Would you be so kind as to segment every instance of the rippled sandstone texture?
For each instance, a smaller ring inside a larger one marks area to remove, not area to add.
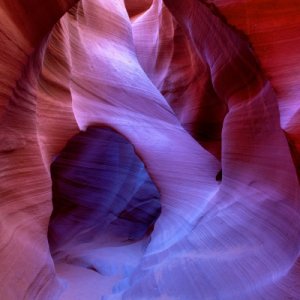
[[[300,3],[294,0],[280,1],[274,0],[154,1],[89,0],[77,1],[52,0],[19,2],[1,0],[0,5],[1,66],[0,71],[0,183],[1,216],[0,279],[1,298],[10,300],[31,299],[222,299],[300,299],[299,256],[300,252],[299,183],[300,120],[299,116],[300,42]]]

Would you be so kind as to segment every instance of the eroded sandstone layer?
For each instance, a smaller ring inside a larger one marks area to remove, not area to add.
[[[83,0],[79,1],[55,0],[8,1],[0,0],[0,123],[0,230],[0,299],[15,300],[172,299],[251,299],[300,299],[300,196],[299,192],[300,156],[300,87],[300,2],[293,0],[214,0],[210,1],[190,0]]]

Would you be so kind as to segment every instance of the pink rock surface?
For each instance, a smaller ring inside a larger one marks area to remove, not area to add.
[[[300,14],[298,1],[245,0],[185,1],[173,0],[135,1],[131,0],[33,1],[26,3],[2,0],[0,4],[1,65],[0,70],[0,183],[1,214],[0,281],[1,299],[60,299],[64,300],[119,299],[300,299],[299,257],[300,253],[299,177],[300,129],[299,116]],[[108,126],[114,134],[98,134],[96,129]]]

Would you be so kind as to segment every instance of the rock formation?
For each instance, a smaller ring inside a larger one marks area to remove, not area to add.
[[[299,83],[300,75],[300,2],[292,0],[281,1],[271,0],[163,0],[80,0],[9,1],[1,0],[0,5],[0,24],[1,50],[0,61],[0,198],[1,202],[0,299],[13,300],[171,299],[265,299],[269,300],[300,299],[300,195],[299,191],[300,159]]]

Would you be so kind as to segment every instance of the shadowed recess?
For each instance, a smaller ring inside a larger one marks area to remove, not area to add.
[[[138,240],[142,238],[151,231],[154,223],[160,213],[159,192],[151,180],[142,162],[135,153],[132,145],[122,136],[110,128],[90,127],[85,132],[81,132],[73,137],[52,164],[51,169],[53,188],[53,211],[49,227],[49,239],[54,258],[58,256],[62,259],[70,248],[78,247],[82,244],[97,242],[100,246]]]

